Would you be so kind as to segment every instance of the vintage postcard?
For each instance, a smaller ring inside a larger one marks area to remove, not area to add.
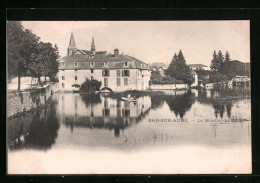
[[[221,21],[6,21],[7,39],[7,160],[7,174],[248,174],[252,174],[251,127],[250,38],[250,21],[245,20],[227,21]]]

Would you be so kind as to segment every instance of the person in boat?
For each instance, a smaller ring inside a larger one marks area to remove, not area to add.
[[[130,99],[131,97],[130,93],[129,95],[128,93],[127,98]]]

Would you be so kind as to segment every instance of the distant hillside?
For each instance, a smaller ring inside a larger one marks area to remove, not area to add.
[[[221,73],[228,76],[230,79],[235,76],[239,75],[242,76],[242,75],[250,77],[250,63],[246,63],[236,60],[232,60],[234,61],[224,62],[222,63],[219,69],[220,73]]]

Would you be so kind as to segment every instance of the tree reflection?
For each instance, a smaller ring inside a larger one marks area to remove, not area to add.
[[[56,108],[57,102],[55,101],[41,109],[37,109],[31,114],[26,114],[25,113],[26,117],[15,119],[10,120],[10,123],[8,122],[9,125],[14,125],[13,122],[17,122],[20,124],[15,124],[20,126],[19,130],[11,130],[7,132],[12,134],[8,136],[12,138],[9,140],[10,150],[15,150],[23,148],[33,148],[45,150],[49,149],[54,144],[57,137],[57,132],[59,128],[58,118],[56,112]],[[12,126],[9,127],[12,128]]]
[[[100,94],[87,94],[85,95],[80,95],[82,100],[85,104],[87,106],[91,105],[92,106],[96,104],[102,103],[101,102]]]
[[[205,105],[209,105],[213,106],[214,110],[215,117],[217,118],[219,113],[220,118],[224,118],[223,117],[226,110],[227,115],[230,119],[234,100],[235,101],[238,101],[246,98],[250,96],[250,88],[246,87],[240,88],[242,87],[234,87],[232,88],[221,88],[209,90],[199,90],[198,93],[198,102],[203,104]]]
[[[178,95],[168,96],[164,99],[166,99],[166,103],[169,105],[170,109],[170,110],[174,111],[175,115],[178,116],[178,115],[182,118],[183,118],[186,112],[190,109],[192,105],[195,101],[195,94],[193,94],[190,90],[186,93],[182,95]]]

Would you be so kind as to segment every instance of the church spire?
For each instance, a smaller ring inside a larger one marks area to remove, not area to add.
[[[73,33],[72,31],[69,44],[67,51],[67,55],[73,55],[77,49],[76,46]]]
[[[94,36],[92,37],[91,50],[93,52],[95,52],[95,45],[94,40]]]
[[[76,48],[76,46],[73,33],[72,31],[70,39],[69,48]]]

